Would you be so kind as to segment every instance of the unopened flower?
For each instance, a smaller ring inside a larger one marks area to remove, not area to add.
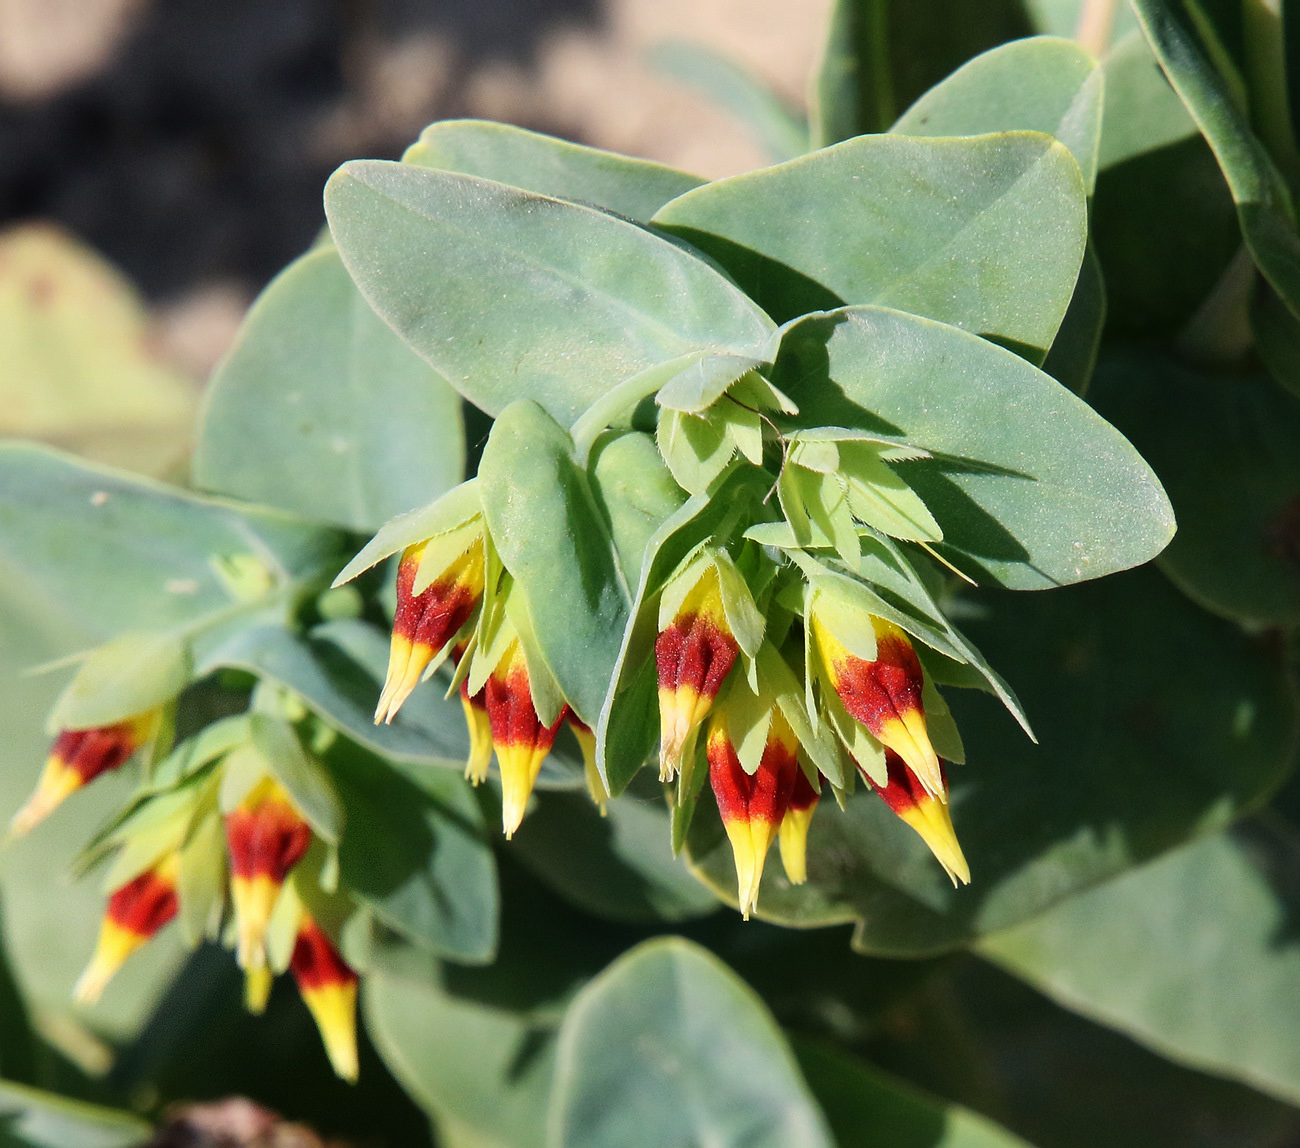
[[[485,698],[492,740],[501,774],[503,829],[509,839],[520,825],[543,760],[551,748],[567,707],[563,708],[552,724],[543,726],[534,706],[527,663],[521,641],[516,638],[508,647],[485,683]]]
[[[802,768],[797,768],[788,806],[779,827],[779,844],[781,860],[788,879],[793,884],[804,884],[807,878],[806,855],[809,827],[820,796]]]
[[[390,647],[390,659],[385,683],[375,714],[375,723],[391,722],[435,657],[440,654],[469,618],[484,591],[484,541],[480,534],[419,594],[413,592],[429,541],[407,547],[400,560],[397,581],[397,604]]]
[[[118,769],[140,748],[157,734],[161,718],[161,709],[153,709],[112,725],[80,730],[65,730],[56,738],[35,791],[11,821],[10,832],[21,836],[51,813],[73,792],[103,774]]]
[[[469,752],[466,762],[464,777],[476,787],[486,780],[492,756],[491,728],[486,706],[486,687],[481,688],[474,694],[470,693],[468,675],[460,681],[459,692],[466,721],[469,740]],[[467,643],[460,643],[453,652],[453,658],[459,664],[467,649]]]
[[[266,964],[263,940],[269,918],[285,878],[308,850],[312,831],[285,789],[278,781],[268,776],[258,781],[238,805],[224,819],[231,866],[231,892],[236,915],[237,959],[246,968]]]
[[[577,740],[584,759],[584,777],[589,795],[600,811],[602,817],[606,815],[610,795],[600,774],[596,757],[596,738],[594,732],[570,710],[566,715],[568,723]]]
[[[689,739],[709,712],[718,691],[735,663],[740,646],[730,630],[724,610],[718,569],[709,565],[686,595],[671,620],[662,629],[655,644],[661,732],[660,779],[669,782],[678,771]]]
[[[876,644],[875,658],[870,660],[852,654],[814,609],[810,616],[813,637],[831,685],[849,715],[862,724],[882,745],[900,756],[930,796],[946,800],[938,758],[928,736],[922,699],[924,680],[921,665],[909,638],[899,627],[881,617],[869,617]]]
[[[887,785],[880,787],[868,781],[893,812],[919,835],[945,870],[954,884],[970,884],[970,871],[957,839],[947,802],[946,777],[943,781],[944,788],[942,800],[929,793],[899,754],[886,748]]]
[[[112,893],[102,922],[95,953],[74,989],[77,1000],[91,1004],[99,998],[105,986],[131,953],[144,944],[176,915],[178,908],[177,892],[178,854],[172,853]]]
[[[356,1026],[357,974],[346,963],[329,937],[311,917],[304,913],[299,926],[290,962],[290,968],[297,982],[301,994],[316,1023],[328,1056],[336,1074],[347,1081],[355,1082],[359,1074]]]
[[[793,731],[778,707],[774,707],[760,763],[752,775],[745,772],[729,733],[725,715],[719,714],[712,719],[706,749],[711,784],[733,853],[738,883],[738,896],[742,915],[747,919],[755,907],[766,856],[786,814],[799,766],[797,758],[798,744]]]

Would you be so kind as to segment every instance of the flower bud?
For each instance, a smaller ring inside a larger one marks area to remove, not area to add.
[[[142,746],[156,735],[161,717],[161,709],[152,709],[113,725],[81,730],[65,730],[56,738],[35,791],[11,821],[10,833],[23,835],[47,816],[73,792],[103,774],[118,769]]]
[[[735,663],[739,646],[728,625],[723,606],[718,570],[709,565],[683,600],[675,615],[657,638],[655,649],[661,729],[660,778],[668,782],[677,774],[688,740],[709,712],[720,687]]]
[[[607,806],[610,796],[598,768],[596,757],[596,738],[594,732],[570,710],[567,714],[567,720],[579,744],[584,760],[584,777],[591,800],[598,806],[602,817],[607,816]]]
[[[328,1056],[336,1074],[347,1081],[355,1082],[359,1074],[356,1025],[357,975],[346,963],[332,941],[313,919],[304,913],[299,927],[290,962],[290,968],[297,982],[301,994],[316,1023]]]
[[[486,703],[492,742],[501,772],[503,829],[508,840],[520,825],[543,760],[550,750],[559,727],[567,711],[565,706],[550,727],[542,724],[533,703],[527,664],[521,642],[517,638],[510,643],[498,664],[490,674],[485,685]]]
[[[867,780],[894,813],[920,836],[946,871],[954,885],[970,883],[970,871],[957,839],[946,800],[947,792],[945,777],[942,801],[929,793],[899,754],[887,748],[885,753],[888,776],[886,785],[882,788]]]
[[[407,547],[400,560],[397,581],[397,608],[395,613],[386,681],[375,713],[375,723],[390,722],[418,683],[425,670],[455,636],[469,618],[484,591],[484,543],[481,535],[436,578],[417,595],[413,591],[428,541]]]
[[[236,915],[237,959],[242,967],[251,968],[265,964],[264,936],[271,913],[284,881],[291,869],[300,861],[310,845],[312,831],[285,789],[278,781],[268,776],[258,781],[234,810],[225,817],[225,826],[231,866],[231,892]]]
[[[710,770],[710,781],[732,850],[738,879],[738,896],[743,917],[747,920],[756,905],[765,859],[788,807],[799,766],[797,759],[798,745],[795,735],[779,708],[774,708],[760,763],[752,776],[744,771],[723,715],[716,715],[712,722],[706,749]]]
[[[92,1003],[100,997],[105,986],[131,953],[141,946],[174,917],[178,910],[177,890],[178,854],[172,853],[112,893],[103,919],[95,952],[74,990],[75,998],[84,1003]]]
[[[873,615],[870,619],[876,642],[876,656],[871,661],[852,654],[815,611],[811,616],[812,635],[831,684],[848,714],[863,725],[882,745],[900,756],[929,795],[946,801],[938,758],[928,737],[922,700],[924,680],[921,664],[907,635],[893,623]]]

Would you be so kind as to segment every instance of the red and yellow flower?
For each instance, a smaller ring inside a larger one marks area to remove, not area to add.
[[[130,955],[145,943],[175,916],[178,910],[177,887],[179,857],[172,852],[113,892],[109,899],[94,954],[73,991],[77,999],[88,1004],[96,1001],[109,981]]]
[[[755,908],[766,856],[786,815],[797,776],[801,771],[798,761],[798,742],[791,727],[779,708],[774,707],[760,762],[752,775],[745,772],[729,732],[725,713],[716,713],[711,722],[706,749],[711,785],[733,854],[737,874],[740,909],[746,920]]]
[[[806,856],[808,835],[812,818],[820,796],[809,780],[804,770],[801,766],[796,772],[787,808],[779,827],[779,846],[782,863],[787,877],[791,884],[804,884],[807,878]]]
[[[970,871],[956,836],[947,802],[946,778],[940,766],[943,785],[942,799],[929,793],[901,756],[886,748],[887,782],[883,788],[866,779],[894,813],[919,835],[945,870],[955,886],[970,883]]]
[[[429,540],[407,547],[400,558],[397,581],[397,603],[390,646],[390,657],[386,679],[375,714],[375,723],[391,722],[433,661],[456,636],[473,612],[484,591],[485,565],[485,543],[480,534],[431,582],[418,593],[414,591]]]
[[[875,657],[868,659],[853,654],[814,610],[809,617],[813,639],[830,684],[849,715],[864,726],[881,745],[899,755],[929,794],[943,801],[945,792],[938,759],[927,732],[923,702],[924,677],[920,662],[908,636],[896,625],[880,617],[870,616],[869,620],[875,639]]]
[[[24,834],[46,817],[72,793],[101,775],[118,769],[138,750],[156,736],[161,720],[161,709],[152,709],[111,725],[87,729],[62,731],[54,742],[35,791],[11,821],[10,832],[16,835]]]
[[[670,781],[680,769],[682,757],[691,738],[711,709],[718,692],[737,659],[739,646],[729,627],[723,607],[719,574],[715,566],[708,566],[684,598],[670,621],[662,628],[655,645],[661,737],[660,760],[660,780]]]
[[[237,959],[245,969],[265,964],[264,937],[271,913],[286,877],[307,851],[311,841],[311,830],[284,787],[269,775],[259,780],[224,820],[231,867],[231,893],[236,915]]]
[[[311,916],[304,913],[298,928],[290,961],[290,967],[302,996],[316,1023],[332,1067],[341,1078],[355,1083],[359,1073],[356,1021],[358,975],[345,961],[330,938]]]

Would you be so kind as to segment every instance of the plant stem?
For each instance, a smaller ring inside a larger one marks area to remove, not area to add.
[[[1102,56],[1110,45],[1118,3],[1118,0],[1085,0],[1076,26],[1075,39],[1083,47],[1097,57]]]

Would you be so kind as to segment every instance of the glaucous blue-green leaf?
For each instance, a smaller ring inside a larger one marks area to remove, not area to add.
[[[786,331],[772,380],[799,405],[801,424],[860,427],[906,437],[935,457],[893,464],[898,475],[920,496],[945,532],[936,549],[973,576],[1013,589],[1035,589],[1097,577],[1148,561],[1167,544],[1174,531],[1173,513],[1155,475],[1124,437],[1076,396],[1016,355],[957,329],[899,311],[863,306],[806,318]]]
[[[131,1113],[70,1100],[55,1093],[42,1091],[7,1082],[0,1082],[0,1143],[13,1148],[139,1148],[150,1134],[150,1126]]]
[[[126,631],[88,653],[57,702],[46,728],[53,732],[64,729],[86,729],[109,725],[162,706],[176,698],[191,679],[190,657],[185,643],[177,634],[163,631]]]
[[[1082,397],[1088,390],[1099,352],[1108,309],[1105,279],[1094,245],[1089,242],[1070,305],[1042,367],[1043,371]]]
[[[14,443],[0,446],[0,574],[10,593],[30,611],[49,613],[83,629],[88,646],[126,629],[192,628],[233,609],[242,593],[270,599],[299,578],[319,576],[333,566],[342,547],[341,536],[278,511],[205,498],[121,472],[86,464],[42,447]],[[246,574],[242,584],[232,580],[231,570]]]
[[[891,133],[912,136],[969,136],[1016,130],[1043,132],[1058,139],[1074,154],[1089,192],[1094,187],[1102,123],[1103,74],[1097,60],[1073,40],[1043,36],[1011,42],[978,56],[920,98],[890,128]]]
[[[841,1148],[860,1145],[887,1145],[891,1148],[1030,1148],[1021,1138],[960,1105],[929,1096],[913,1086],[897,1080],[834,1048],[807,1040],[796,1040],[793,1047],[800,1067]]]
[[[586,793],[543,793],[512,842],[512,850],[548,885],[581,909],[608,920],[631,923],[686,920],[713,912],[719,905],[712,893],[698,882],[671,853],[668,816],[661,793],[649,785],[641,794],[628,791],[608,803],[604,817]]]
[[[1263,798],[1290,768],[1298,711],[1277,652],[1194,605],[1150,567],[1048,594],[980,596],[981,616],[963,620],[963,628],[1016,689],[1038,737],[1037,746],[990,699],[966,690],[944,691],[966,747],[967,764],[949,769],[952,820],[971,869],[972,884],[955,890],[919,838],[871,792],[859,787],[843,811],[824,799],[816,810],[809,838],[807,886],[789,886],[775,857],[769,860],[757,906],[759,917],[802,926],[858,920],[855,946],[872,954],[898,956],[937,952],[1031,917],[1063,899],[1199,834],[1216,830]],[[699,811],[692,826],[691,853],[697,868],[718,894],[735,904],[735,874],[721,826]]]
[[[896,114],[888,35],[891,4],[886,0],[835,0],[831,8],[827,32],[820,59],[809,82],[810,140],[812,147],[825,147],[865,133],[884,131]]]
[[[530,1015],[494,1008],[448,994],[440,988],[434,976],[401,976],[373,973],[367,976],[363,1005],[367,1029],[390,1070],[416,1102],[436,1117],[440,1132],[452,1141],[483,1148],[544,1148],[546,1105],[553,1073],[555,1020],[545,1022]]]
[[[578,994],[567,1011],[558,1037],[547,1141],[549,1148],[602,1148],[615,1144],[652,1143],[668,1148],[690,1148],[703,1143],[728,1148],[800,1145],[804,1148],[830,1148],[833,1142],[782,1034],[759,997],[725,965],[705,949],[676,937],[651,940],[624,955]]]
[[[419,783],[367,751],[340,739],[323,756],[347,814],[347,827],[339,845],[340,880],[387,926],[436,955],[464,963],[490,962],[496,952],[498,909],[495,860],[487,843],[482,815],[466,780],[446,770],[426,770]]]
[[[652,536],[685,500],[685,495],[673,480],[650,434],[630,431],[610,435],[606,440],[598,442],[590,460],[589,471],[592,493],[608,522],[613,543],[625,580],[629,586],[637,586],[644,557]]]
[[[292,689],[320,717],[356,742],[399,763],[461,768],[468,753],[468,741],[459,699],[445,697],[446,683],[440,678],[418,686],[391,724],[374,724],[373,713],[384,680],[388,658],[388,638],[366,621],[341,619],[320,624],[303,636],[278,625],[247,627],[236,632],[209,653],[200,667],[202,673],[217,667],[245,669]]]
[[[670,202],[654,221],[712,255],[765,310],[779,321],[845,304],[881,304],[937,319],[1012,346],[1041,362],[1066,312],[1083,254],[1086,229],[1085,189],[1076,163],[1065,146],[1040,133],[1012,132],[983,137],[933,140],[890,136],[863,136],[778,166],[714,182]]]
[[[688,41],[670,41],[651,48],[649,61],[656,70],[695,89],[717,106],[730,113],[744,126],[773,163],[790,159],[809,151],[809,132],[806,123],[764,82],[729,56]]]
[[[1300,952],[1294,943],[1295,889],[1278,875],[1293,873],[1300,842],[1288,827],[1248,823],[1235,833],[1210,837],[1070,899],[1028,923],[983,939],[980,952],[1068,1007],[1122,1031],[1178,1062],[1241,1080],[1293,1104],[1300,1100],[1300,1047],[1294,1039],[1300,1011]]]
[[[600,207],[644,223],[666,202],[702,183],[701,178],[649,161],[588,147],[507,124],[478,120],[446,120],[427,126],[401,159],[408,164],[480,177],[559,199]]]
[[[1300,411],[1295,400],[1265,376],[1223,378],[1198,374],[1164,356],[1130,353],[1107,358],[1098,370],[1095,402],[1134,442],[1158,474],[1174,506],[1180,530],[1159,562],[1176,584],[1197,601],[1221,614],[1258,625],[1293,624],[1300,620],[1300,450]]]
[[[530,397],[566,426],[616,383],[660,362],[700,349],[763,357],[773,324],[745,295],[697,255],[636,224],[597,210],[469,176],[380,161],[355,161],[337,171],[326,188],[326,208],[334,238],[350,274],[374,309],[464,396],[494,416],[513,400]]]
[[[1099,166],[1103,169],[1199,134],[1196,125],[1162,71],[1143,34],[1136,27],[1106,55],[1103,64],[1105,93]]]
[[[495,422],[479,466],[478,479],[488,531],[518,591],[524,594],[540,647],[568,702],[584,722],[594,725],[607,691],[627,617],[628,589],[621,576],[610,538],[585,474],[571,459],[572,443],[566,431],[536,402],[522,400],[507,407]]]
[[[1133,0],[1138,19],[1164,71],[1215,154],[1236,203],[1243,238],[1259,268],[1291,310],[1300,318],[1300,243],[1292,204],[1285,182],[1231,94],[1228,84],[1207,58],[1190,29],[1171,0]]]
[[[376,315],[357,291],[335,250],[323,247],[303,256],[278,275],[252,306],[237,340],[209,383],[193,467],[194,482],[201,488],[277,507],[362,532],[373,530],[392,516],[426,502],[461,481],[465,467],[460,397]]]

